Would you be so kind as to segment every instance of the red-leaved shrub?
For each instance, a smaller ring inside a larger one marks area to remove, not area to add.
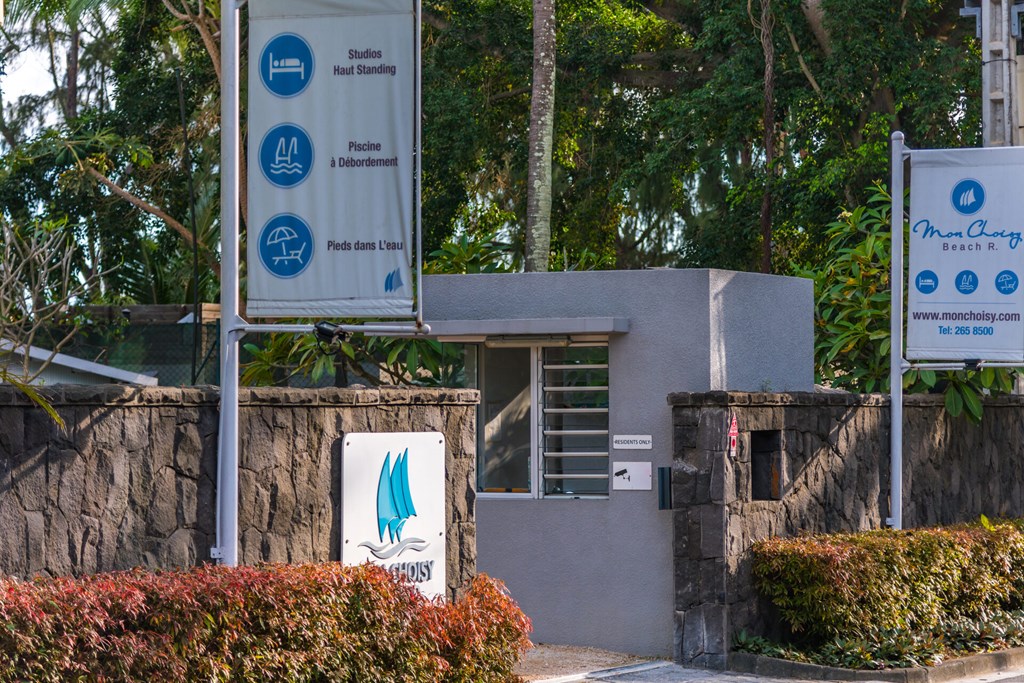
[[[369,682],[376,681],[513,681],[512,667],[529,645],[530,623],[497,580],[477,576],[464,598],[454,603],[424,598],[416,589],[375,565],[348,567],[336,563],[228,568],[205,566],[191,570],[153,573],[139,570],[73,578],[0,581],[0,682],[15,681],[313,681]]]

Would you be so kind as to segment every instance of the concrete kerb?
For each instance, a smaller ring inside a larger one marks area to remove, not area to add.
[[[571,683],[588,680],[598,680],[626,674],[637,673],[672,666],[670,661],[657,661],[598,670],[573,674],[552,678],[541,679],[538,683]]]
[[[746,653],[730,653],[728,660],[728,671],[776,678],[825,681],[887,681],[895,683],[942,683],[1014,669],[1024,669],[1024,648],[1014,648],[1000,651],[973,655],[929,667],[872,671],[852,670],[790,661]]]

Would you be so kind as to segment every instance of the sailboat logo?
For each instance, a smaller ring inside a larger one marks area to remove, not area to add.
[[[422,539],[412,537],[402,538],[403,530],[409,518],[417,515],[409,486],[408,459],[408,448],[396,457],[392,468],[390,450],[386,456],[380,474],[377,493],[377,514],[379,546],[368,541],[359,544],[359,546],[368,548],[373,555],[379,559],[387,559],[399,555],[407,550],[423,551],[430,545]]]
[[[954,187],[951,194],[951,203],[954,209],[962,215],[972,215],[976,213],[984,206],[986,195],[984,187],[979,181],[970,178],[959,181]]]
[[[385,292],[390,293],[398,290],[402,288],[404,284],[401,278],[401,274],[400,269],[396,269],[388,273],[385,279]]]

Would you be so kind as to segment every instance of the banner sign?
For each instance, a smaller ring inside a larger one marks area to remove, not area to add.
[[[411,317],[413,308],[412,253],[415,108],[415,10],[413,0],[250,0],[249,5],[248,170],[248,231],[247,314],[257,317]]]
[[[403,574],[427,596],[433,597],[446,595],[445,474],[445,442],[443,434],[432,432],[415,433],[349,433],[344,436],[342,455],[341,561],[346,564],[359,564],[368,561],[382,565],[395,574]]]
[[[965,360],[1024,361],[1024,289],[1019,285],[1024,269],[1024,190],[1020,187],[1024,171],[1024,148],[996,148],[944,150],[914,150],[911,154],[909,268],[906,359],[915,360]]]

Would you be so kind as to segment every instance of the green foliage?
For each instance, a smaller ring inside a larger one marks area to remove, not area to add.
[[[477,576],[464,598],[454,603],[427,600],[415,588],[376,565],[346,567],[336,564],[224,568],[208,566],[187,571],[150,574],[140,570],[87,577],[0,581],[0,681],[56,681],[79,680],[130,681],[398,681],[495,682],[512,680],[512,667],[528,646],[529,622],[498,581]]]
[[[519,258],[510,244],[500,240],[495,231],[474,236],[464,233],[448,240],[438,249],[429,254],[429,259],[424,266],[424,272],[428,274],[458,274],[503,273],[518,271]]]
[[[890,287],[891,252],[890,216],[891,198],[882,186],[876,184],[867,204],[842,213],[828,228],[828,252],[833,256],[822,265],[796,269],[796,275],[813,278],[815,287],[815,356],[818,380],[834,387],[861,392],[884,391],[888,385],[889,372],[891,292]]]
[[[256,386],[287,385],[295,378],[302,384],[320,385],[325,377],[333,377],[335,386],[347,386],[356,379],[369,384],[395,384],[429,386],[447,386],[459,381],[458,377],[464,370],[461,352],[453,346],[432,339],[368,336],[357,332],[346,339],[329,347],[321,343],[311,334],[273,333],[261,336],[258,343],[248,343],[243,346],[251,358],[244,365],[240,380],[243,384]],[[299,320],[292,323],[309,322]]]
[[[827,229],[829,257],[821,265],[793,266],[793,274],[813,279],[815,294],[815,351],[816,381],[840,389],[867,393],[888,391],[891,341],[891,197],[883,185],[875,183],[864,205],[843,212]],[[1012,392],[1015,371],[1004,368],[983,367],[979,370],[950,371],[912,370],[903,375],[903,389],[909,393],[944,392],[946,409],[954,418],[963,415],[977,424],[983,415],[982,396],[1004,394]],[[909,225],[903,224],[905,236]]]
[[[810,536],[792,539],[770,539],[754,545],[754,575],[759,589],[778,609],[788,627],[811,642],[820,644],[835,638],[870,638],[886,630],[920,633],[931,632],[948,619],[975,618],[1001,608],[1020,609],[1024,604],[1024,591],[1020,576],[1024,566],[1024,532],[1010,523],[987,528],[976,526],[899,531],[887,530],[844,535]]]

